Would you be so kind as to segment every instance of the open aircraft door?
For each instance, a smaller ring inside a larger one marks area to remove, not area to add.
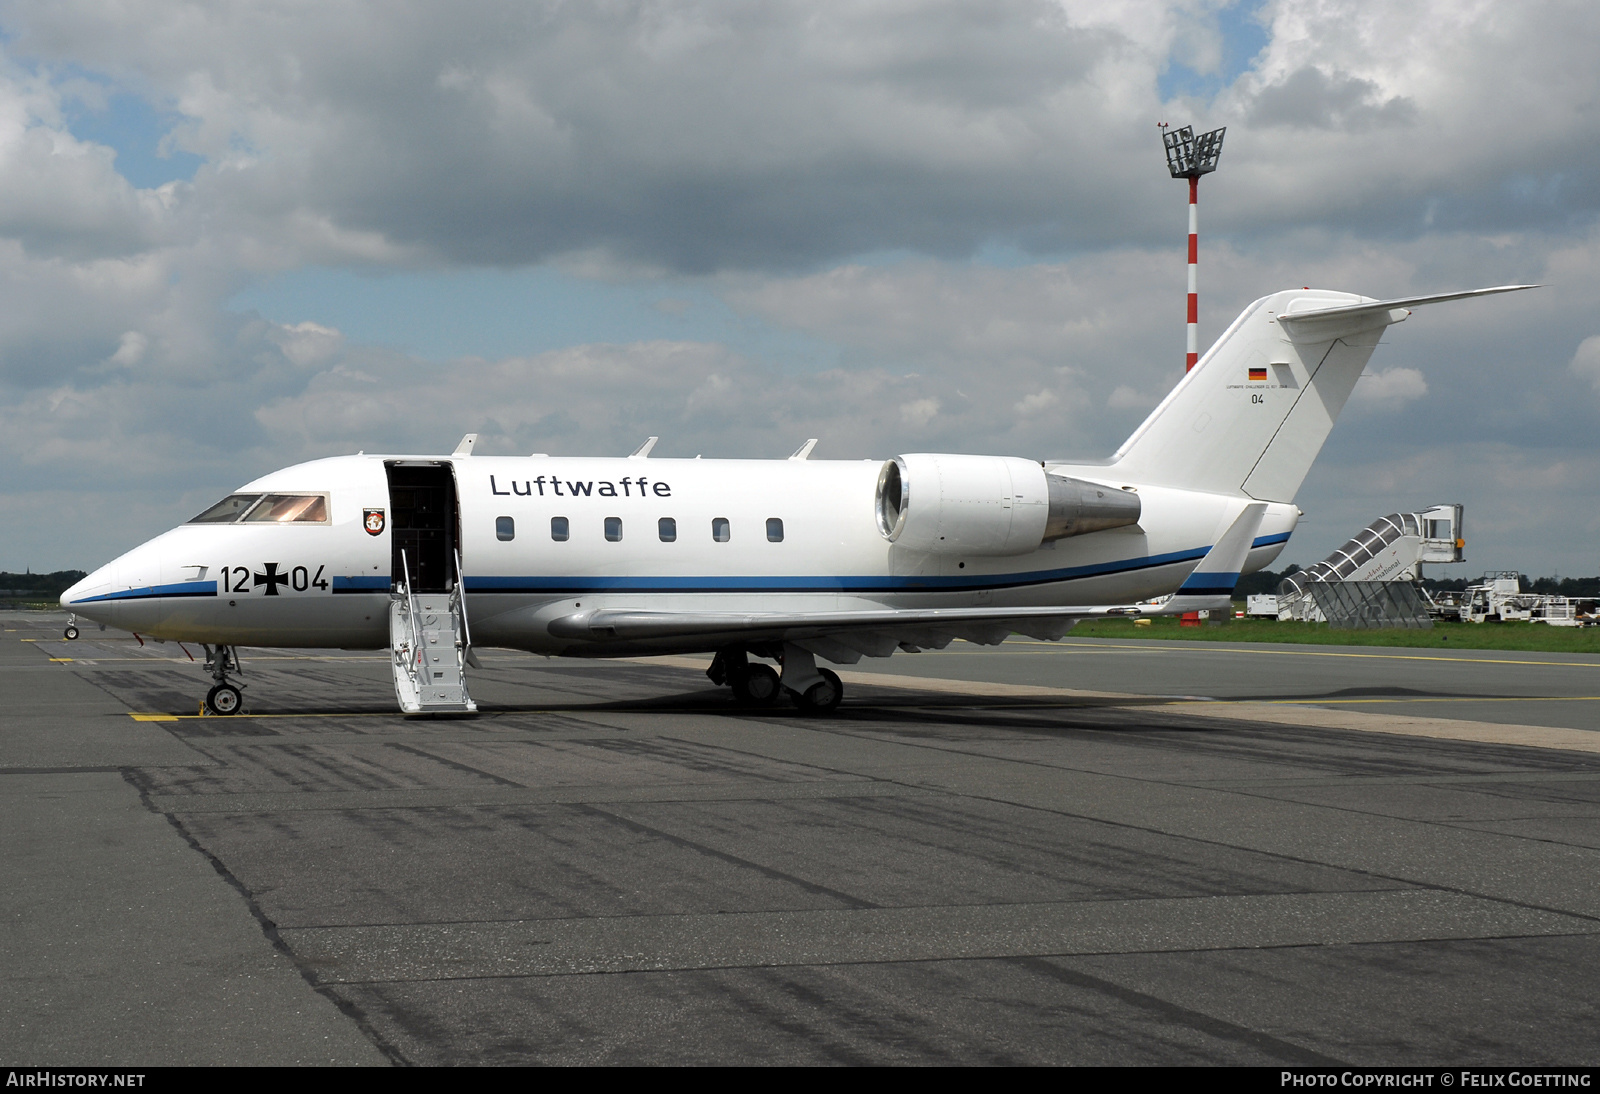
[[[467,691],[465,672],[471,644],[460,570],[460,514],[454,469],[450,461],[390,461],[385,464],[389,495],[392,562],[390,628],[393,675],[398,702],[405,713],[475,712],[476,708]]]

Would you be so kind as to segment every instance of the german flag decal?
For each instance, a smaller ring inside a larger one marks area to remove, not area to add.
[[[1267,368],[1264,366],[1251,366],[1248,370],[1248,377],[1250,381],[1267,381]]]

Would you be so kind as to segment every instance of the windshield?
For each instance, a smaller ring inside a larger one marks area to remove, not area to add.
[[[262,496],[258,494],[235,494],[223,499],[192,519],[189,523],[232,523]]]
[[[189,523],[230,523],[241,521],[248,523],[329,523],[327,495],[247,494],[234,494],[224,499],[192,519]]]
[[[256,505],[247,512],[243,519],[247,523],[269,522],[280,523],[326,523],[328,519],[326,498],[321,495],[292,495],[268,494]]]

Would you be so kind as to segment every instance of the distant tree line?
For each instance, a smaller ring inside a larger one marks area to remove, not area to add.
[[[1303,568],[1296,564],[1291,564],[1282,572],[1264,570],[1241,576],[1234,590],[1233,597],[1242,599],[1251,595],[1274,594],[1283,580],[1292,574],[1299,572]]]
[[[87,575],[83,570],[66,570],[46,574],[32,573],[19,574],[0,571],[0,596],[33,599],[56,599],[68,588]]]
[[[1556,576],[1533,578],[1523,574],[1520,579],[1521,591],[1544,595],[1561,596],[1571,598],[1600,598],[1600,576],[1584,578],[1563,578]],[[1449,591],[1463,591],[1469,585],[1481,583],[1482,575],[1469,578],[1446,580],[1437,580],[1425,577],[1422,584],[1430,590]]]

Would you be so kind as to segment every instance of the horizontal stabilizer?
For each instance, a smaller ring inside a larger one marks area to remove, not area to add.
[[[1339,317],[1353,317],[1365,314],[1407,309],[1428,304],[1479,297],[1540,287],[1536,285],[1509,285],[1466,291],[1368,302],[1302,311],[1291,311],[1279,316],[1279,322],[1295,325],[1306,321]]]
[[[1115,454],[1109,480],[1242,496],[1261,501],[1291,503],[1387,327],[1406,319],[1414,306],[1513,292],[1534,286],[1509,286],[1375,301],[1352,293],[1315,289],[1287,290],[1259,299],[1246,309]]]

